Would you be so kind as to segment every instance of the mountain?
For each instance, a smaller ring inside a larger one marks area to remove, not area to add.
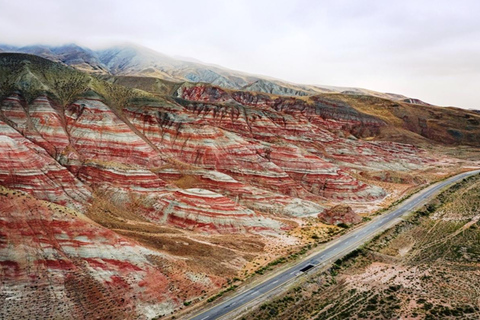
[[[19,47],[0,45],[0,50],[7,52],[25,53],[32,54],[68,65],[84,71],[95,73],[118,75],[153,76],[164,80],[179,81],[206,82],[229,88],[239,88],[259,79],[256,77],[206,64],[176,59],[147,48],[135,45],[116,46],[101,50],[95,51],[72,44],[58,47],[38,45]]]
[[[0,45],[0,52],[11,52],[32,54],[68,65],[87,72],[98,74],[108,74],[118,76],[135,76],[152,77],[174,82],[203,82],[229,89],[236,89],[290,96],[302,96],[333,92],[354,95],[368,95],[393,100],[403,101],[415,104],[425,104],[421,100],[406,97],[402,95],[387,93],[382,93],[366,89],[329,86],[300,85],[264,76],[252,75],[209,64],[202,63],[191,59],[177,59],[142,46],[129,44],[116,46],[96,51],[73,44],[61,46],[34,45],[22,47],[18,47],[7,45]]]
[[[67,44],[69,45],[57,46],[57,47],[41,45],[33,45],[21,47],[17,47],[5,45],[0,45],[0,50],[4,52],[14,52],[32,54],[54,61],[63,63],[67,65],[72,66],[81,70],[94,73],[107,73],[109,72],[98,58],[97,53],[87,48],[84,48],[74,44]]]
[[[178,60],[149,49],[137,46],[119,46],[103,50],[98,52],[99,57],[113,75],[136,75],[157,77],[166,80],[177,81],[206,82],[228,88],[238,88],[258,78],[244,74],[216,67],[189,61]]]
[[[0,53],[0,262],[2,273],[0,318],[92,318],[96,317],[144,319],[175,313],[188,305],[197,303],[268,269],[278,258],[291,259],[344,231],[342,217],[335,217],[339,225],[326,225],[317,219],[320,213],[341,204],[350,215],[356,214],[355,223],[419,187],[475,164],[466,157],[480,146],[480,114],[465,110],[414,104],[365,94],[340,93],[278,84],[271,92],[263,93],[268,82],[255,80],[251,91],[238,79],[238,89],[203,82],[173,81],[139,75],[139,71],[150,69],[176,80],[190,68],[150,51],[120,48],[95,52],[72,46],[66,48],[28,48],[39,54],[51,56],[51,60],[35,55],[19,53]],[[463,160],[451,157],[450,145],[463,147]],[[219,75],[234,83],[233,77],[218,71]],[[289,90],[310,93],[302,96]]]

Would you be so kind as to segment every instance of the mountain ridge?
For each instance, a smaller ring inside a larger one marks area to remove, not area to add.
[[[34,45],[20,47],[0,44],[0,51],[35,54],[48,59],[66,64],[91,73],[106,74],[126,76],[146,76],[159,78],[165,80],[179,82],[204,82],[230,89],[241,89],[254,90],[260,92],[271,93],[283,95],[312,95],[320,93],[335,92],[350,94],[366,94],[396,100],[411,99],[411,103],[424,104],[421,100],[397,94],[383,93],[361,88],[343,87],[323,85],[311,85],[297,84],[263,75],[256,75],[230,69],[216,65],[198,61],[177,59],[156,51],[152,49],[133,44],[118,45],[98,50],[94,50],[74,44],[69,44],[58,46]]]

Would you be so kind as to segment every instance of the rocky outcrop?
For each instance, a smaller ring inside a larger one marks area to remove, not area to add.
[[[25,138],[6,124],[0,121],[0,168],[0,181],[1,185],[26,192],[34,196],[39,199],[46,200],[63,205],[80,209],[87,205],[91,198],[90,190],[70,173],[68,170],[60,165],[54,160],[41,148]]]
[[[242,183],[223,173],[212,171],[206,172],[196,172],[190,173],[197,178],[198,186],[224,194],[238,203],[250,209],[270,214],[298,217],[314,216],[324,209],[322,206],[314,202],[299,198],[292,197],[282,194],[272,192],[261,188],[255,187]]]
[[[80,180],[98,190],[106,191],[110,189],[121,190],[127,193],[132,192],[138,194],[148,194],[158,192],[165,192],[166,182],[160,179],[157,175],[150,171],[140,167],[130,166],[123,164],[111,162],[107,163],[91,160],[84,163],[77,173]]]
[[[378,132],[379,128],[385,125],[385,122],[378,118],[358,111],[344,102],[319,96],[313,96],[307,99],[303,99],[292,97],[272,97],[247,91],[236,91],[231,93],[219,88],[208,85],[184,85],[177,90],[177,95],[182,98],[193,101],[222,103],[231,102],[236,102],[242,105],[266,109],[271,109],[300,118],[308,117],[309,122],[326,128],[340,130],[351,131],[358,135],[366,135]],[[368,129],[368,133],[359,131]]]
[[[0,186],[0,271],[2,275],[0,318],[37,318],[86,319],[95,318],[99,315],[105,319],[149,319],[156,316],[168,314],[183,304],[183,299],[190,299],[201,295],[203,291],[216,287],[216,278],[191,270],[182,260],[154,250],[148,249],[132,241],[94,223],[79,213],[64,207],[41,201]]]
[[[173,193],[162,196],[158,201],[155,208],[162,214],[149,217],[152,221],[160,221],[181,227],[199,231],[213,232],[218,231],[222,232],[255,231],[279,231],[282,226],[279,222],[257,214],[254,211],[237,204],[228,198],[217,193],[208,190],[196,188],[178,190]]]
[[[306,192],[299,184],[294,181],[280,168],[273,163],[264,158],[259,154],[261,146],[254,141],[249,141],[239,135],[223,129],[213,126],[186,120],[183,118],[167,116],[170,121],[165,121],[165,116],[153,110],[143,110],[142,114],[134,113],[129,114],[130,120],[138,129],[143,131],[146,137],[165,153],[185,163],[196,166],[225,173],[239,180],[255,186],[267,188],[273,191],[293,196],[305,196]]]
[[[331,208],[325,210],[317,216],[322,222],[333,225],[350,225],[359,223],[363,220],[359,215],[355,213],[351,207],[344,205],[338,205]]]
[[[66,124],[66,129],[70,137],[71,145],[81,156],[82,160],[93,159],[97,161],[124,163],[146,167],[154,167],[164,165],[161,155],[154,148],[138,135],[123,121],[117,116],[101,101],[89,99],[83,99],[69,106],[65,112]]]
[[[380,188],[371,186],[354,179],[342,170],[321,158],[291,146],[272,146],[265,150],[264,156],[284,170],[287,174],[295,180],[300,182],[305,189],[314,194],[325,198],[339,200],[375,200],[385,197],[385,192]]]
[[[20,94],[13,94],[2,101],[0,108],[0,118],[20,133],[25,137],[44,149],[53,157],[58,160],[60,155],[64,152],[69,144],[69,138],[65,130],[64,119],[59,111],[49,98],[43,95],[35,99],[29,104],[25,100]]]
[[[213,191],[226,196],[237,203],[252,210],[267,214],[296,217],[315,216],[325,208],[317,203],[303,199],[292,197],[247,184],[239,181],[226,174],[210,170],[184,170],[180,171],[169,168],[166,168],[156,172],[172,183],[183,188],[199,188]]]

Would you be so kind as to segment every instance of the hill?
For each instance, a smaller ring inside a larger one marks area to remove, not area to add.
[[[116,53],[108,53],[110,64],[91,58],[91,52],[83,50],[82,69],[65,54],[62,63],[30,54],[0,53],[0,222],[0,247],[2,278],[0,315],[31,318],[90,318],[99,313],[108,318],[149,318],[173,313],[192,303],[204,303],[209,296],[260,273],[279,257],[294,256],[343,231],[342,226],[325,225],[317,219],[319,213],[338,204],[348,205],[363,218],[423,185],[457,171],[470,162],[442,154],[448,143],[463,144],[471,150],[478,146],[478,114],[469,111],[417,105],[370,96],[330,93],[290,97],[276,94],[224,88],[210,84],[172,81],[149,77],[117,76],[104,71],[122,64]],[[79,71],[95,67],[99,73]],[[59,53],[48,47],[43,53]],[[68,60],[78,68],[66,66]]]

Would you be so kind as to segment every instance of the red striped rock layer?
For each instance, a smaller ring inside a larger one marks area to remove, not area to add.
[[[152,221],[158,221],[197,231],[206,231],[210,232],[217,230],[223,233],[227,232],[250,231],[279,231],[282,227],[281,223],[260,215],[249,209],[237,204],[230,199],[220,194],[205,189],[191,188],[192,189],[179,190],[161,197],[156,205],[157,212],[162,212],[161,216],[157,215],[149,217]]]
[[[82,208],[91,198],[90,191],[65,168],[61,166],[54,160],[42,149],[21,135],[3,122],[0,121],[0,183],[4,186],[27,192],[40,199],[50,201],[71,207]]]
[[[223,130],[212,125],[216,123],[214,112],[210,109],[194,120],[193,113],[187,119],[169,115],[170,122],[165,123],[154,108],[146,109],[131,111],[126,113],[134,124],[153,142],[173,157],[194,165],[228,174],[235,179],[250,185],[286,195],[305,199],[318,200],[322,197],[349,200],[371,200],[382,198],[385,194],[378,188],[371,187],[352,178],[338,167],[307,151],[295,146],[292,142],[308,146],[318,144],[314,139],[319,130],[313,130],[303,136],[299,135],[298,141],[294,141],[299,133],[287,132],[282,136],[282,129],[270,120],[249,119],[253,132],[271,132],[277,139],[284,136],[286,141],[280,145],[269,143],[261,143],[257,140],[243,136],[241,132],[230,133],[225,125]],[[292,121],[299,129],[303,125]],[[330,136],[326,136],[325,141],[334,140]],[[335,184],[331,180],[339,180]],[[258,126],[261,121],[262,129]]]
[[[215,233],[243,232],[247,231],[278,232],[283,226],[276,221],[259,215],[255,212],[236,203],[224,196],[208,190],[200,189],[179,190],[171,185],[168,185],[156,175],[150,171],[143,169],[120,166],[115,166],[111,164],[107,167],[97,163],[91,162],[82,167],[79,172],[79,177],[97,190],[109,196],[115,204],[121,206],[130,204],[135,201],[135,214],[157,224],[178,226],[183,228]]]
[[[163,254],[149,250],[104,228],[92,223],[66,208],[45,203],[1,188],[0,193],[0,273],[2,280],[0,287],[0,318],[33,319],[91,319],[101,315],[101,319],[149,319],[155,316],[169,313],[182,304],[178,297],[180,293],[188,298],[199,296],[202,291],[216,286],[208,276],[191,272],[185,264]]]
[[[329,199],[340,200],[376,200],[384,197],[386,194],[380,187],[371,186],[352,178],[347,173],[316,155],[310,154],[298,148],[291,145],[285,146],[270,145],[265,151],[265,156],[285,171],[291,177],[297,181],[301,182],[305,189],[312,193]]]
[[[133,124],[143,131],[144,135],[164,152],[174,158],[189,164],[207,169],[223,172],[237,179],[252,185],[265,188],[288,195],[300,197],[310,197],[302,186],[293,180],[280,168],[273,163],[260,156],[261,145],[254,141],[248,141],[239,135],[208,125],[198,125],[193,122],[181,123],[177,126],[172,124],[160,127],[161,120],[154,109],[143,109],[141,114],[131,111],[127,114]]]
[[[303,199],[296,198],[273,192],[260,188],[251,186],[236,180],[226,174],[215,171],[196,170],[192,170],[181,172],[169,169],[166,169],[158,173],[170,180],[174,181],[186,177],[194,177],[194,187],[210,190],[222,194],[228,197],[236,203],[253,210],[275,215],[280,215],[301,217],[308,216],[315,216],[325,208],[314,202]]]
[[[72,145],[82,156],[85,159],[93,159],[106,162],[110,161],[148,167],[154,167],[164,164],[160,154],[150,145],[133,131],[130,127],[113,113],[106,105],[99,101],[85,99],[77,102],[69,107],[66,111],[66,122]]]
[[[243,136],[270,142],[280,139],[293,143],[305,142],[309,142],[313,139],[321,142],[326,141],[331,141],[335,139],[335,135],[322,127],[316,126],[311,123],[308,118],[261,107],[244,106],[237,103],[231,104],[207,103],[192,101],[181,101],[190,115],[195,118],[197,123],[219,127],[225,130],[234,132]]]
[[[346,186],[324,191],[323,186],[335,186],[339,184],[326,184],[326,179],[331,177],[333,171],[337,172],[338,168],[324,172],[306,172],[299,174],[290,164],[311,161],[312,155],[304,156],[296,152],[298,160],[291,162],[278,156],[272,161],[266,158],[264,152],[265,147],[250,138],[246,139],[245,134],[253,133],[255,139],[272,141],[281,137],[290,143],[310,145],[315,139],[330,143],[334,138],[332,134],[314,127],[306,121],[300,122],[274,111],[263,113],[253,109],[237,108],[236,118],[226,118],[220,114],[220,124],[215,110],[202,110],[202,118],[195,114],[196,109],[192,109],[190,115],[174,105],[169,106],[175,114],[161,113],[165,108],[154,107],[129,110],[125,113],[131,122],[157,147],[156,151],[100,101],[85,99],[67,108],[65,116],[60,115],[47,99],[37,99],[31,106],[27,106],[30,111],[26,113],[20,101],[9,103],[19,115],[15,117],[14,111],[6,112],[16,119],[29,118],[34,112],[38,119],[56,119],[56,132],[63,142],[58,149],[47,148],[51,154],[57,154],[61,150],[60,162],[66,164],[75,174],[90,158],[106,167],[113,163],[142,167],[154,167],[163,164],[162,158],[169,157],[190,164],[212,170],[223,172],[245,183],[289,196],[307,199],[314,199],[315,195],[329,197],[338,191],[343,190],[342,199],[352,199],[375,198],[380,194],[376,192],[367,193],[369,189],[344,177],[338,180]],[[38,120],[29,125],[38,133],[43,130]],[[46,146],[55,144],[54,135],[45,136]],[[66,124],[65,131],[60,126],[63,118]],[[81,179],[89,179],[87,174],[83,174]],[[41,111],[29,112],[35,108]],[[234,133],[226,129],[238,131]],[[317,163],[327,163],[321,160]],[[82,169],[85,172],[92,169]]]
[[[0,108],[0,113],[3,117],[3,120],[8,122],[10,125],[28,139],[45,149],[49,154],[56,158],[69,144],[69,140],[64,128],[64,120],[62,117],[62,113],[57,110],[49,99],[45,96],[41,96],[35,99],[32,103],[28,104],[21,96],[15,94],[2,101]]]
[[[26,138],[3,122],[1,132],[11,137],[2,137],[0,146],[4,160],[0,165],[0,184],[28,192],[40,199],[48,200],[60,204],[84,208],[90,200],[90,192],[82,183],[98,191],[107,192],[116,205],[126,205],[133,199],[143,199],[135,213],[144,217],[153,217],[166,216],[161,205],[154,206],[158,198],[171,194],[172,185],[167,188],[166,183],[147,168],[162,166],[164,159],[177,152],[177,146],[174,142],[167,144],[158,143],[163,152],[157,150],[136,133],[101,102],[94,100],[82,100],[66,109],[65,115],[59,112],[58,122],[65,117],[65,127],[55,126],[58,137],[49,134],[45,140],[41,135],[33,136],[28,132],[42,132],[40,122],[32,121],[20,127],[22,117],[32,119],[34,112],[39,119],[47,119],[57,112],[47,99],[38,98],[32,104],[24,106],[24,102],[18,97],[14,97],[2,105],[3,115],[12,117],[10,124],[17,128],[24,128],[20,131],[32,140]],[[267,223],[256,223],[251,216],[255,212],[250,212],[246,215],[237,213],[248,209],[238,206],[236,214],[231,215],[232,209],[226,205],[224,213],[221,208],[213,212],[197,212],[194,218],[184,219],[183,212],[169,212],[167,223],[186,226],[190,220],[193,225],[202,224],[201,229],[216,232],[224,232],[235,230],[277,231],[282,227],[274,221],[266,219]],[[262,161],[256,168],[258,175],[262,175],[268,166],[273,167],[279,177],[289,178],[286,174],[245,147],[246,158],[238,161]],[[222,151],[231,152],[228,159],[223,153],[216,156],[224,168],[244,166],[235,162],[236,147],[243,147],[236,142],[234,137],[230,147],[226,146]],[[59,150],[59,160],[75,174],[74,176],[51,157],[58,153],[50,151],[50,156],[46,151],[56,138],[64,141]],[[291,186],[276,179],[271,182],[285,188],[302,189],[290,181]],[[190,155],[185,151],[182,157],[175,157],[180,160],[191,161]],[[222,130],[214,128],[210,133],[225,135]],[[218,138],[205,131],[205,140]],[[219,145],[228,142],[230,138],[224,138]],[[186,140],[194,141],[192,135],[187,135]],[[215,213],[220,218],[215,222]],[[156,217],[151,220],[161,223]],[[272,178],[266,174],[267,180]]]
[[[242,105],[264,109],[273,109],[288,114],[293,115],[297,118],[306,116],[310,121],[318,126],[333,129],[344,129],[358,133],[358,127],[367,128],[371,131],[377,132],[378,128],[386,124],[382,121],[369,115],[361,113],[344,103],[319,96],[313,97],[308,101],[294,97],[279,97],[273,98],[264,94],[245,91],[240,91],[228,92],[220,88],[207,85],[188,85],[179,88],[176,94],[180,97],[187,100],[214,103],[229,103],[236,102]]]
[[[275,132],[278,139],[300,146],[313,153],[322,157],[330,157],[335,160],[343,161],[343,166],[351,164],[365,166],[370,166],[375,169],[382,169],[381,164],[385,163],[387,167],[395,167],[401,170],[411,169],[410,164],[414,167],[419,167],[431,161],[422,151],[415,147],[387,142],[375,142],[371,143],[342,138],[347,137],[350,131],[359,136],[375,134],[384,125],[383,121],[357,111],[346,104],[321,97],[311,97],[308,102],[301,99],[284,97],[272,98],[267,95],[240,91],[234,92],[227,92],[218,88],[212,89],[203,85],[180,88],[177,93],[182,98],[202,102],[201,104],[190,102],[184,103],[189,111],[202,116],[203,121],[207,120],[211,123],[221,122],[222,126],[240,134],[249,131],[229,125],[223,123],[229,119],[218,115],[220,110],[236,108],[248,110],[243,114],[244,119],[234,121],[246,122],[254,138],[271,142],[273,135],[269,137],[257,132]],[[208,98],[213,89],[216,94]],[[237,112],[239,118],[242,117],[242,112]]]
[[[351,140],[346,139],[338,143],[325,143],[325,151],[331,155],[331,158],[346,165],[351,164],[377,170],[394,170],[403,171],[422,168],[427,164],[435,162],[435,160],[427,155],[425,151],[411,145],[404,144],[393,142],[367,142]]]
[[[108,107],[98,100],[90,99],[81,100],[67,108],[64,113],[63,108],[56,106],[44,96],[41,96],[28,105],[19,95],[13,95],[3,101],[0,107],[0,114],[7,123],[27,138],[46,150],[50,155],[68,165],[73,163],[78,166],[80,161],[91,159],[108,162],[109,161],[151,167],[162,165],[161,155],[139,136],[133,132],[131,128],[111,111]]]
[[[232,118],[220,116],[218,110],[239,109],[246,108],[241,106],[202,104],[188,101],[185,105],[187,111],[199,118],[198,123],[203,123],[218,126],[225,130],[232,131],[240,135],[274,144],[279,142],[300,147],[320,157],[343,162],[341,166],[366,166],[375,169],[382,169],[381,165],[396,167],[400,170],[406,170],[424,165],[432,161],[422,150],[410,145],[404,145],[392,142],[366,142],[356,139],[351,136],[347,139],[341,136],[348,137],[349,133],[344,131],[338,121],[332,124],[322,125],[314,121],[314,116],[305,116],[300,113],[295,115],[274,111],[259,110],[252,107],[245,109],[245,112],[238,112],[238,118]],[[337,135],[332,132],[327,130],[337,131]]]
[[[93,161],[89,161],[82,166],[78,172],[78,177],[86,184],[96,188],[103,189],[115,188],[137,193],[143,193],[162,192],[165,190],[166,182],[162,180],[155,174],[150,171],[143,168],[128,166],[116,163],[101,163]]]

